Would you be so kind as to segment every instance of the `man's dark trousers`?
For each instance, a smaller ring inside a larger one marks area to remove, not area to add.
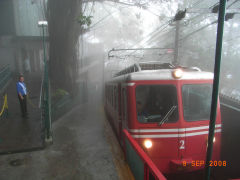
[[[20,104],[22,115],[22,117],[26,117],[27,115],[27,96],[25,95],[23,95],[23,99],[21,99],[21,98],[18,94],[18,97]]]

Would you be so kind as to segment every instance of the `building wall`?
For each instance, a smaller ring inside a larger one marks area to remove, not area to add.
[[[14,14],[13,6],[12,1],[13,0],[0,0],[0,36],[13,35],[15,34]]]
[[[44,17],[44,13],[43,0],[13,0],[14,12],[14,16],[16,31],[16,36],[41,36],[41,30],[38,26],[38,21],[41,20],[45,19]]]
[[[0,0],[0,69],[8,64],[11,66],[11,70],[17,73],[22,73],[26,72],[26,59],[30,59],[30,72],[41,72],[43,69],[42,31],[42,29],[38,27],[38,20],[44,20],[44,13],[43,2],[46,2],[48,0]]]
[[[10,65],[12,68],[13,69],[15,70],[16,66],[15,67],[14,56],[14,49],[12,48],[0,48],[0,69],[5,66],[8,65]]]

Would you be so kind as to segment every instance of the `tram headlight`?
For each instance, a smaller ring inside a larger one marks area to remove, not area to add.
[[[148,149],[152,147],[152,141],[150,140],[145,140],[144,143],[144,147]]]
[[[174,78],[178,79],[182,77],[183,73],[182,69],[175,69],[172,74]]]

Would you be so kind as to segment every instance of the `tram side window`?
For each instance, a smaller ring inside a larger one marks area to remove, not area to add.
[[[117,112],[118,104],[118,94],[117,87],[114,87],[114,95],[115,101],[114,99],[115,103],[115,106],[114,107]]]
[[[108,85],[108,93],[107,91],[108,95],[107,93],[108,99],[108,104],[110,101],[110,87]]]
[[[110,103],[112,106],[112,87],[110,85]]]
[[[106,94],[108,103],[109,103],[109,86],[107,86]]]
[[[111,102],[112,108],[114,105],[114,95],[113,86],[111,86]]]
[[[106,84],[105,89],[105,98],[108,102],[108,86]]]
[[[107,93],[108,97],[108,104],[110,101],[110,87],[108,85],[108,95]]]
[[[127,93],[126,89],[122,89],[122,93],[123,103],[122,101],[123,105],[123,126],[126,127],[127,127],[127,118],[128,114],[127,109]]]
[[[114,108],[114,89],[113,85],[111,89],[112,93],[112,108]]]
[[[108,99],[108,104],[110,101],[110,87],[108,85],[108,93],[107,91],[108,95],[107,93]]]
[[[184,119],[187,121],[208,120],[210,119],[211,100],[212,92],[212,85],[210,84],[188,84],[182,86],[183,107],[184,109]]]
[[[136,103],[137,117],[139,122],[144,123],[154,123],[159,122],[169,123],[176,122],[178,119],[178,114],[177,95],[177,91],[175,86],[173,85],[140,85],[136,87]]]

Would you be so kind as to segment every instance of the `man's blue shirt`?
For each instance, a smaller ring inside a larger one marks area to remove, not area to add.
[[[27,91],[26,86],[24,82],[17,82],[16,87],[17,85],[17,93],[19,94],[20,93],[22,95],[26,95],[27,93]]]

